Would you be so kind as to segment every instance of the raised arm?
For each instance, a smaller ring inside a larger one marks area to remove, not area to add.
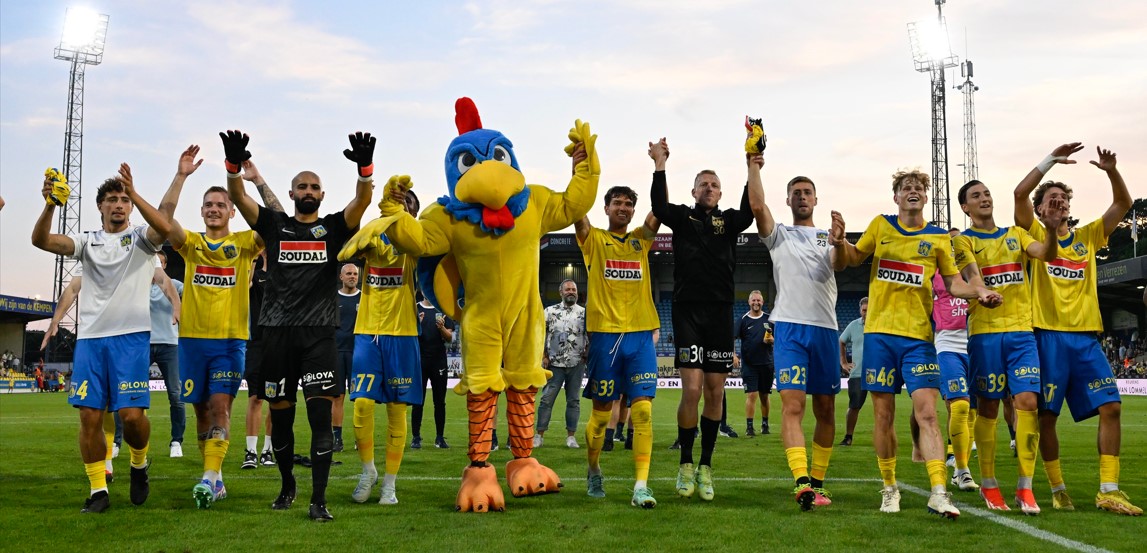
[[[572,177],[564,192],[551,194],[543,209],[543,230],[548,232],[565,228],[585,217],[594,202],[597,193],[601,169],[595,146],[597,135],[593,134],[589,123],[578,119],[568,133],[570,144],[565,147],[566,153],[572,157],[576,155],[582,160],[575,163]]]
[[[670,154],[665,136],[657,142],[649,142],[648,156],[654,161],[654,171],[650,196],[652,213],[660,220],[667,223],[671,227],[673,226],[668,199],[667,183],[665,174],[667,158]]]
[[[200,151],[200,147],[196,145],[190,145],[181,155],[177,165],[177,171],[167,191],[161,200],[158,208],[160,213],[167,217],[171,224],[171,228],[167,235],[167,239],[171,242],[173,248],[177,249],[181,248],[185,240],[185,230],[174,217],[175,212],[183,186],[188,176],[194,173],[202,163],[202,159],[195,161],[196,157]]]
[[[584,216],[574,223],[575,233],[579,243],[584,243],[587,238],[592,227],[587,216]],[[588,158],[583,144],[577,144],[574,149],[571,155],[571,176],[576,176],[577,165]]]
[[[830,254],[834,270],[840,271],[848,267],[858,266],[868,256],[861,252],[851,243],[847,239],[845,231],[845,224],[842,214],[836,211],[831,211],[832,224],[830,232],[830,243],[835,247]]]
[[[373,189],[373,155],[377,139],[369,133],[357,132],[348,136],[352,148],[344,150],[344,155],[347,159],[356,163],[358,171],[358,177],[355,197],[349,202],[344,211],[344,217],[348,228],[353,229],[359,226],[363,215],[371,202]]]
[[[241,164],[251,158],[251,153],[246,149],[250,138],[236,129],[220,133],[225,152],[225,166],[227,170],[227,189],[233,203],[249,226],[253,227],[258,219],[259,206],[246,192],[243,180],[240,175]]]
[[[66,312],[71,309],[77,297],[82,285],[82,276],[75,276],[61,294],[49,326],[45,334],[41,344],[40,350],[43,351],[47,348],[51,338],[57,334],[60,321]]]
[[[1043,242],[1031,242],[1025,250],[1030,257],[1049,262],[1056,260],[1058,249],[1058,229],[1068,215],[1064,200],[1058,199],[1044,199],[1048,204],[1040,218],[1044,228]]]
[[[165,241],[172,228],[169,218],[161,213],[139,195],[134,185],[130,167],[127,163],[121,163],[119,171],[119,180],[133,204],[148,225],[146,236],[147,240],[156,246],[162,245]]]
[[[51,233],[52,225],[55,219],[54,212],[56,205],[53,201],[53,195],[61,196],[66,199],[71,191],[65,183],[54,181],[49,177],[45,177],[42,189],[42,194],[45,199],[46,204],[34,226],[31,239],[34,246],[45,251],[59,255],[73,255],[75,251],[75,243],[69,236]]]
[[[1017,225],[1026,230],[1030,229],[1035,219],[1034,207],[1031,198],[1031,194],[1038,185],[1045,174],[1057,163],[1068,164],[1073,164],[1077,162],[1068,157],[1084,148],[1079,142],[1060,145],[1024,177],[1014,190],[1014,220]]]
[[[281,212],[285,211],[282,205],[252,161],[248,159],[241,164],[243,170],[242,175],[242,179],[253,183],[256,187],[257,191],[261,198],[265,207],[273,211]]]
[[[746,154],[746,158],[748,170],[748,196],[750,208],[756,221],[758,234],[762,236],[770,236],[775,228],[775,221],[771,212],[765,201],[761,173],[764,163],[763,154]]]
[[[649,239],[653,239],[659,230],[661,223],[659,219],[650,211],[645,220],[642,229],[643,231]]]
[[[1102,216],[1104,224],[1104,238],[1109,237],[1131,208],[1133,201],[1126,184],[1116,167],[1116,153],[1097,147],[1098,161],[1092,160],[1091,164],[1106,172],[1110,181],[1112,189],[1112,203]]]

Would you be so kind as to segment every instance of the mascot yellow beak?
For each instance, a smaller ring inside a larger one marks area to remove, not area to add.
[[[523,174],[506,163],[492,160],[488,160],[479,163],[471,168],[459,178],[455,187],[455,197],[462,202],[480,204],[492,210],[499,210],[504,207],[510,198],[524,189],[525,183]]]

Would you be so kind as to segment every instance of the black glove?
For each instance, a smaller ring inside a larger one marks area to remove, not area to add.
[[[237,130],[231,130],[219,133],[225,151],[225,164],[228,172],[232,174],[240,173],[241,163],[251,158],[251,153],[246,150],[249,140],[249,136]]]
[[[372,137],[370,133],[357,132],[348,136],[352,148],[344,150],[344,156],[357,164],[360,178],[370,178],[373,174],[373,155],[376,142],[376,138]]]

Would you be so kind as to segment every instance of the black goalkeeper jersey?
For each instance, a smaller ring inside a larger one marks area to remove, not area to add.
[[[673,231],[672,240],[674,255],[674,301],[707,301],[729,303],[734,301],[733,271],[736,264],[736,246],[739,234],[753,224],[754,218],[748,203],[747,187],[743,190],[740,208],[721,210],[717,207],[707,212],[700,208],[668,203],[665,171],[653,172],[651,195],[652,211],[659,220]]]
[[[265,287],[259,322],[261,326],[276,327],[307,326],[338,326],[338,309],[337,292],[340,287],[338,253],[353,231],[347,227],[343,211],[325,216],[312,223],[301,223],[288,214],[260,207],[258,218],[254,227],[266,244],[269,278]]]

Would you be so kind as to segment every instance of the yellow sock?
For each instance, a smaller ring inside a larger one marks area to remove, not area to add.
[[[953,401],[951,405],[951,412],[948,429],[951,442],[950,451],[955,456],[955,469],[967,469],[972,436],[968,433],[969,403],[965,401]]]
[[[968,431],[970,436],[974,436],[974,424],[978,417],[978,410],[974,407],[970,407],[968,417]]]
[[[105,460],[109,461],[113,458],[114,440],[114,429],[115,431],[114,417],[113,413],[104,411],[102,422],[105,436],[106,446],[106,451]]]
[[[815,480],[824,481],[832,451],[832,447],[823,447],[813,442],[812,447],[812,458],[811,469],[809,473],[810,477]]]
[[[206,444],[207,442],[206,433],[200,435],[197,439],[197,446],[202,458],[206,459]]]
[[[403,456],[407,431],[407,405],[402,403],[388,403],[387,407],[388,423],[387,427],[388,437],[386,447],[385,473],[393,475],[398,473]]]
[[[1118,489],[1119,476],[1120,470],[1120,462],[1118,456],[1100,454],[1099,459],[1099,472],[1101,487],[1105,488],[1110,487],[1114,489]]]
[[[590,418],[586,428],[587,455],[589,467],[594,468],[599,467],[599,457],[604,444],[605,429],[608,424],[611,411],[600,411],[596,410],[591,410]],[[636,453],[636,426],[635,429],[635,455]]]
[[[103,461],[96,461],[96,462],[83,464],[89,481],[92,494],[98,491],[107,489],[105,470],[105,466]]]
[[[998,419],[979,416],[976,422],[974,432],[975,440],[978,445],[978,456],[981,479],[995,479],[995,462],[996,438]],[[997,486],[985,486],[989,487],[999,487]]]
[[[130,463],[133,468],[142,468],[146,466],[147,462],[147,455],[149,448],[149,444],[145,444],[142,448],[136,449],[129,444],[130,458]]]
[[[374,452],[375,402],[367,398],[357,398],[353,405],[353,423],[358,455],[363,463],[374,463]]]
[[[896,457],[886,459],[882,458],[878,458],[878,464],[884,486],[896,486],[896,478],[895,474],[896,470]]]
[[[793,476],[794,480],[809,476],[808,470],[807,455],[806,451],[804,447],[791,447],[784,450],[790,470]]]
[[[1050,486],[1053,491],[1064,490],[1065,486],[1059,459],[1048,461],[1044,460],[1044,467]]]
[[[221,472],[223,462],[229,447],[229,440],[215,438],[207,439],[205,444],[204,467],[204,471],[210,471]]]
[[[947,469],[944,460],[928,460],[926,463],[926,467],[929,477],[930,485],[934,490],[938,487],[945,487],[947,478]]]
[[[630,413],[631,427],[633,431],[633,438],[632,443],[635,468],[635,480],[640,481],[648,481],[653,440],[652,433],[651,401],[637,401],[631,407]]]
[[[1038,414],[1036,410],[1028,411],[1016,409],[1016,450],[1018,461],[1018,467],[1017,472],[1019,477],[1032,477],[1034,474],[1040,434],[1039,429]]]

